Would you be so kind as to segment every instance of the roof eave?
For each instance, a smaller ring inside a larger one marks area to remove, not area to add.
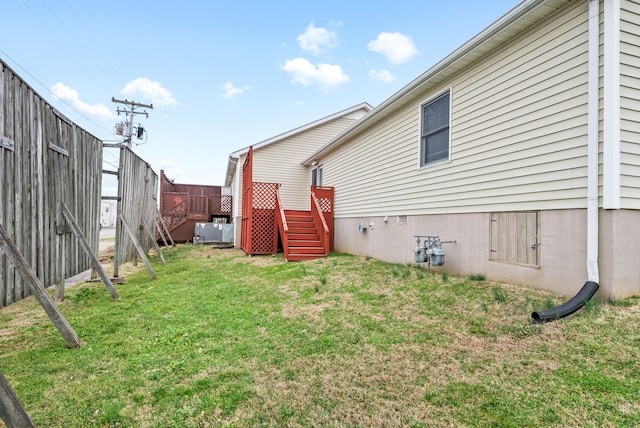
[[[250,147],[251,147],[255,150],[274,143],[299,133],[323,124],[335,119],[352,113],[362,109],[369,112],[374,108],[366,102],[363,102],[359,104],[309,123],[262,141],[250,146],[235,151],[230,154],[231,157],[238,158],[248,152]]]

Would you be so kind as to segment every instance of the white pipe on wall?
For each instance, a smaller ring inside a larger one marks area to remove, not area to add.
[[[587,199],[587,262],[588,280],[599,284],[598,253],[599,238],[598,219],[599,202],[598,197],[598,178],[599,156],[598,149],[599,101],[599,81],[600,15],[599,0],[589,0],[589,22],[588,71],[588,121],[587,140],[588,146]]]

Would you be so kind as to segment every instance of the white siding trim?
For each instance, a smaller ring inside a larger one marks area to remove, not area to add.
[[[621,184],[620,179],[620,140],[621,136],[620,123],[620,0],[605,0],[604,5],[604,60],[603,125],[603,209],[620,209]]]
[[[232,193],[232,202],[233,206],[232,211],[232,216],[233,218],[242,216],[241,215],[239,203],[241,199],[240,196],[240,182],[238,174],[238,168],[236,168],[236,172],[234,175],[232,185],[233,186]]]

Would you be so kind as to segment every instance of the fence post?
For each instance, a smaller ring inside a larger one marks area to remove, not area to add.
[[[30,287],[32,292],[51,320],[62,335],[66,342],[68,347],[73,348],[80,347],[81,343],[79,338],[46,291],[35,274],[21,254],[16,246],[6,232],[0,222],[0,246],[27,283]]]
[[[149,261],[144,252],[138,240],[133,232],[122,216],[121,214],[119,218],[121,222],[132,241],[139,255],[145,264],[148,271],[152,279],[156,280],[157,278],[151,266]]]
[[[4,375],[0,371],[0,417],[8,427],[25,428],[31,428],[35,427],[29,415],[25,409],[22,403],[13,390]]]
[[[119,294],[108,277],[91,248],[83,233],[79,228],[74,217],[66,205],[62,202],[63,213],[71,228],[74,233],[89,256],[93,264],[95,270],[97,270],[103,282],[110,293],[115,300],[120,300]]]
[[[157,216],[154,223],[154,230],[157,229],[162,239],[164,246],[167,250],[168,254],[171,254],[171,251],[169,247],[166,239],[161,226],[159,223]]]
[[[155,235],[150,229],[145,219],[143,217],[143,224],[145,229],[152,240],[153,243],[155,248],[158,253],[160,258],[163,265],[166,265],[166,263],[162,252],[159,246],[155,237]]]

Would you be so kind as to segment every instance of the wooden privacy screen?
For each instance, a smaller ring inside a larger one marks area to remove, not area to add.
[[[251,240],[252,216],[251,218],[252,196],[252,188],[253,190],[252,172],[253,148],[251,146],[243,164],[242,179],[242,188],[241,239],[241,247],[247,254],[251,254],[251,248],[252,244]]]
[[[4,63],[0,60],[0,222],[45,288],[90,268],[91,261],[68,226],[62,212],[63,203],[69,208],[90,245],[98,252],[102,171],[102,141],[76,125],[49,104]],[[9,305],[29,295],[30,291],[5,255],[0,253],[0,307]]]
[[[253,182],[252,177],[253,150],[251,146],[243,165],[243,181],[241,247],[248,255],[267,254],[273,254],[277,253],[278,233],[275,214],[276,202],[276,192],[279,184],[273,183]]]
[[[249,215],[251,218],[250,240],[250,246],[245,250],[249,255],[260,254],[275,254],[277,251],[277,246],[278,232],[276,220],[276,193],[279,185],[275,183],[252,182],[252,203]]]
[[[222,186],[175,183],[169,180],[161,169],[160,174],[160,213],[174,240],[178,242],[190,241],[194,236],[195,225],[199,223],[216,221],[231,222],[232,197],[229,189]]]

